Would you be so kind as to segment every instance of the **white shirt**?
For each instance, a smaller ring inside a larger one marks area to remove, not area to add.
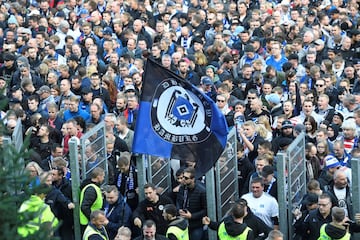
[[[278,217],[279,215],[279,209],[277,200],[273,197],[267,193],[264,192],[259,198],[255,198],[252,193],[248,193],[242,196],[247,202],[249,207],[254,214],[262,220],[271,228],[273,228],[273,223],[271,219],[273,217]]]

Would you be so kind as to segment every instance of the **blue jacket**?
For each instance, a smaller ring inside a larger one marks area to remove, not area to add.
[[[83,118],[85,120],[83,121],[88,121],[90,118],[90,114],[84,110],[80,109],[79,108],[77,112],[71,112],[70,110],[66,110],[64,113],[64,121],[66,121],[74,118],[75,117],[79,116]]]
[[[117,202],[113,205],[110,205],[107,201],[105,204],[104,208],[106,216],[109,221],[109,222],[106,227],[109,237],[109,239],[114,239],[116,235],[119,228],[119,227],[123,226],[130,227],[131,222],[131,218],[132,212],[130,208],[121,194],[119,192],[119,197]]]

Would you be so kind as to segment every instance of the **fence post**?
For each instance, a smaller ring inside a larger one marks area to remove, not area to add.
[[[352,185],[352,197],[353,207],[354,213],[360,212],[360,158],[355,158],[355,157],[351,159],[352,180],[351,187]]]
[[[147,183],[146,174],[146,167],[149,166],[150,162],[150,155],[140,154],[139,153],[136,157],[136,163],[138,182],[138,188],[139,202],[145,199],[144,194],[144,190],[143,186]]]
[[[74,232],[75,240],[81,240],[80,223],[80,218],[79,213],[80,215],[79,197],[80,177],[80,172],[78,158],[78,144],[76,137],[72,137],[69,141],[70,164],[71,174],[72,194],[73,200],[74,205],[75,203],[75,208],[73,212],[74,222]]]
[[[284,153],[278,153],[277,156],[277,174],[278,172],[277,179],[278,193],[279,215],[279,220],[280,230],[284,235],[284,240],[288,240],[288,224],[289,224],[287,220],[288,219],[287,214],[288,213],[287,208],[287,199],[286,184],[287,186],[286,179],[286,154]]]
[[[217,221],[216,206],[214,206],[215,200],[214,202],[215,195],[216,197],[215,186],[215,182],[214,167],[212,167],[206,174],[206,188],[207,208],[207,216],[213,221]],[[208,230],[208,235],[209,239],[217,239],[217,235],[216,231]]]

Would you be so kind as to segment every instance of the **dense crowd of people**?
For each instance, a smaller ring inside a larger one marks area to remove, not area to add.
[[[1,99],[6,103],[1,112],[6,128],[6,135],[11,136],[20,118],[23,126],[23,134],[30,137],[30,147],[33,151],[26,168],[31,176],[30,188],[45,184],[52,190],[46,196],[38,191],[21,207],[20,212],[33,211],[44,208],[29,209],[32,204],[44,201],[51,206],[51,212],[46,208],[46,218],[37,221],[49,221],[52,217],[61,220],[61,224],[52,220],[53,227],[60,226],[55,233],[63,239],[73,239],[72,201],[68,156],[70,137],[78,138],[101,121],[105,122],[109,186],[105,189],[98,188],[104,179],[104,170],[97,167],[103,156],[98,155],[98,142],[86,148],[87,168],[94,170],[81,186],[80,219],[84,239],[164,239],[163,234],[170,239],[207,239],[204,224],[217,231],[220,239],[241,235],[247,239],[282,239],[281,233],[277,230],[279,223],[276,176],[276,153],[285,150],[299,133],[306,132],[306,170],[309,193],[304,197],[302,207],[294,210],[296,237],[300,239],[324,239],[333,238],[350,239],[350,234],[358,230],[357,225],[350,220],[360,220],[352,209],[351,182],[351,157],[359,157],[360,115],[360,54],[359,3],[353,0],[293,1],[236,1],[178,0],[171,1],[75,0],[4,1],[0,2],[0,83]],[[181,161],[181,169],[174,169],[173,192],[159,195],[153,185],[138,186],[135,163],[131,158],[133,140],[146,63],[149,58],[188,81],[215,101],[230,127],[237,129],[237,151],[239,175],[239,191],[242,197],[232,208],[229,217],[218,223],[207,218],[205,189],[203,183],[195,178],[193,163]],[[18,231],[24,237],[39,230],[25,226]],[[146,200],[138,202],[138,187],[144,187]]]

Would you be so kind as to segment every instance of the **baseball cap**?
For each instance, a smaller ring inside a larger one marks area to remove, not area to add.
[[[245,30],[244,27],[240,26],[238,26],[235,28],[234,35],[236,36]]]
[[[104,34],[108,35],[112,35],[113,33],[113,32],[112,28],[108,27],[105,27],[102,32]]]
[[[295,132],[299,134],[302,132],[306,132],[304,131],[306,130],[304,125],[299,123],[300,124],[297,124],[294,128]]]
[[[334,117],[336,115],[337,116],[342,120],[340,121],[344,121],[344,117],[342,113],[338,111],[335,111],[334,113]]]
[[[255,52],[254,46],[250,44],[246,45],[244,48],[244,52]]]
[[[225,35],[231,36],[232,35],[230,30],[224,30],[222,34]]]
[[[292,121],[286,120],[284,121],[283,121],[282,125],[282,129],[289,128],[293,128],[293,124],[290,122]]]
[[[9,53],[5,53],[4,56],[4,60],[7,61],[15,61],[16,60],[16,56],[13,54]]]
[[[280,98],[278,94],[274,93],[268,95],[266,95],[265,98],[269,103],[274,103],[276,105],[280,103]]]
[[[203,76],[201,79],[201,83],[204,85],[213,85],[213,83],[211,79],[207,76]]]
[[[320,39],[318,39],[314,41],[314,44],[317,45],[324,45],[324,41]]]
[[[255,36],[253,36],[252,38],[251,36],[250,42],[252,43],[257,42],[261,42],[259,37]]]
[[[80,10],[79,15],[88,14],[89,14],[89,11],[86,9],[84,8]]]
[[[124,92],[134,91],[135,93],[135,89],[134,85],[126,85],[124,89]]]
[[[9,104],[17,104],[22,102],[18,99],[16,98],[12,98],[9,100]]]
[[[35,92],[40,95],[41,94],[45,92],[49,92],[50,94],[50,90],[51,91],[49,87],[45,85],[46,86],[41,86],[38,91]]]
[[[82,94],[87,94],[93,91],[89,88],[91,87],[83,87],[81,91]]]
[[[193,43],[199,43],[203,45],[204,43],[202,39],[200,38],[202,37],[194,37],[192,40]]]
[[[340,162],[333,156],[332,155],[328,155],[323,159],[325,160],[325,164],[327,169],[334,168],[341,166]]]

